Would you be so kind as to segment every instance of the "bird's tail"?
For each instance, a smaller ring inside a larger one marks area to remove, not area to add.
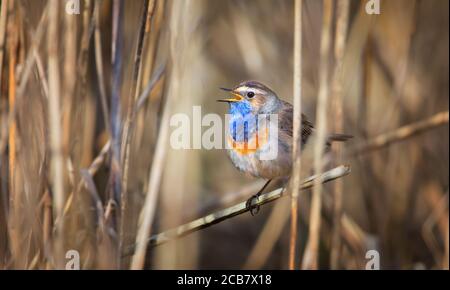
[[[334,142],[344,142],[354,137],[352,135],[344,134],[334,133],[329,135],[326,141],[326,152],[331,147],[331,143]]]

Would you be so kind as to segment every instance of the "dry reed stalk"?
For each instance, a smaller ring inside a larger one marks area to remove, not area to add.
[[[129,149],[129,143],[131,142],[130,123],[132,122],[135,103],[138,97],[140,90],[139,84],[140,85],[142,77],[142,55],[145,41],[148,36],[146,28],[148,20],[152,20],[150,15],[153,15],[154,1],[149,4],[149,0],[144,0],[142,12],[138,29],[136,46],[134,54],[133,70],[132,74],[131,83],[128,99],[127,114],[124,128],[122,149],[121,156],[123,165],[124,163],[123,178],[123,182],[122,195],[126,192],[128,177],[127,173],[128,169]]]
[[[0,9],[0,88],[2,87],[3,79],[3,65],[5,50],[6,29],[7,27],[8,5],[8,0],[4,0],[6,1],[2,1]],[[7,138],[9,128],[4,125],[4,119],[1,114],[0,117],[2,120],[2,124],[0,127],[0,167],[2,164],[2,151],[3,153],[2,146],[3,140],[6,140]],[[3,213],[4,217],[4,221],[6,224],[7,216],[7,212],[6,199],[2,201],[6,204],[4,204],[4,211]]]
[[[64,51],[64,57],[58,57],[63,59],[62,68],[62,78],[61,82],[62,86],[61,97],[61,135],[61,151],[62,157],[66,165],[67,178],[65,208],[63,212],[63,216],[69,216],[66,212],[68,212],[68,204],[73,202],[78,204],[77,200],[71,199],[74,197],[73,192],[75,189],[74,185],[75,179],[73,165],[71,161],[71,144],[75,127],[73,109],[76,102],[75,94],[76,82],[76,66],[78,54],[77,40],[78,26],[77,19],[68,13],[64,13],[63,22],[64,32],[61,37],[62,42],[61,47]],[[76,244],[71,241],[72,233],[77,231],[75,219],[61,217],[59,221],[64,222],[65,229],[64,234],[65,247],[71,247]],[[78,168],[78,162],[74,165]],[[36,64],[40,63],[37,58]]]
[[[263,267],[272,251],[274,246],[280,235],[289,217],[289,214],[281,214],[289,211],[289,204],[286,200],[282,200],[275,205],[270,214],[269,218],[259,236],[243,267],[246,270],[250,270],[259,269]],[[295,263],[295,253],[292,253],[292,227],[291,230],[291,235],[289,257],[289,269],[291,270],[295,269],[294,261]],[[291,218],[292,220],[292,213]]]
[[[333,4],[332,0],[323,0],[323,16],[321,40],[320,51],[319,78],[319,87],[316,122],[317,126],[317,141],[314,149],[314,173],[321,174],[323,167],[323,160],[324,146],[326,138],[327,106],[329,90],[328,81],[328,75],[329,55],[331,39],[331,32]],[[302,264],[303,269],[318,269],[318,254],[320,238],[321,211],[322,203],[322,185],[318,180],[313,189],[313,197],[311,203],[311,214],[309,230],[309,237]]]
[[[302,108],[301,103],[302,85],[301,81],[302,77],[302,11],[303,0],[295,0],[295,7],[294,42],[294,78],[293,89],[294,93],[293,104],[294,108],[293,125],[293,157],[292,183],[291,206],[291,221],[289,255],[289,269],[294,270],[296,266],[295,264],[296,252],[298,220],[298,203],[300,187],[301,163],[301,159],[300,155],[301,149],[301,140],[302,130],[301,126],[302,122]]]
[[[8,38],[8,48],[9,64],[8,68],[9,78],[8,88],[9,96],[8,94],[10,113],[16,106],[16,77],[17,49],[19,40],[18,35],[17,27],[15,21],[16,16],[11,15],[10,20],[8,24],[8,32],[12,36]],[[9,127],[9,157],[10,183],[10,198],[12,202],[12,209],[19,209],[15,205],[14,198],[15,191],[14,189],[15,183],[16,151],[16,130],[17,126],[15,116],[12,120]],[[14,3],[10,2],[9,9],[11,12],[14,8]]]
[[[330,123],[334,124],[333,128],[335,132],[343,132],[343,119],[342,80],[342,69],[347,34],[350,0],[339,0],[337,3],[337,8],[334,55],[336,64],[333,74],[331,96],[332,94],[332,107],[334,111],[333,119]],[[338,269],[339,265],[339,261],[341,244],[340,234],[341,230],[341,225],[340,223],[342,214],[343,184],[343,180],[337,180],[334,184],[334,210],[332,242],[331,243],[330,265],[331,269]],[[342,162],[342,151],[341,144],[336,144],[334,151],[337,163]]]
[[[77,18],[80,30],[77,45],[78,56],[75,64],[77,80],[75,86],[75,95],[76,101],[73,105],[73,129],[79,134],[72,141],[73,149],[70,156],[75,165],[74,170],[75,179],[69,198],[73,200],[69,213],[73,226],[71,233],[76,232],[80,238],[76,240],[81,259],[81,269],[93,268],[100,259],[101,253],[99,243],[98,225],[96,221],[96,212],[92,210],[93,200],[88,189],[81,186],[84,180],[82,172],[87,167],[91,171],[91,162],[99,167],[103,164],[109,151],[102,149],[99,155],[106,156],[101,162],[91,161],[94,157],[92,149],[95,141],[95,131],[97,126],[96,115],[100,114],[98,120],[103,120],[102,125],[106,128],[103,132],[108,136],[109,118],[105,117],[103,105],[106,101],[106,95],[102,96],[100,86],[105,84],[104,78],[101,82],[97,79],[95,85],[92,81],[95,77],[97,72],[96,67],[95,40],[95,2],[88,0],[84,0],[81,13]],[[99,92],[92,96],[90,94],[90,87],[97,87]],[[100,262],[96,265],[100,269]],[[104,147],[109,147],[109,142]],[[91,61],[90,54],[93,56]]]
[[[4,0],[1,4],[0,11],[0,86],[2,82],[2,72],[4,56],[5,49],[6,29],[7,19],[8,13],[8,0]]]
[[[9,2],[8,10],[9,18],[8,16],[7,33],[11,36],[7,38],[8,60],[8,101],[10,114],[8,122],[9,134],[8,138],[9,160],[9,213],[8,230],[10,238],[12,257],[16,266],[23,267],[23,256],[21,253],[20,248],[22,244],[22,233],[20,231],[20,221],[19,214],[21,201],[20,200],[20,191],[15,189],[18,185],[16,174],[20,172],[16,169],[17,165],[16,158],[17,151],[16,146],[17,121],[16,116],[11,113],[16,106],[17,102],[16,83],[17,48],[19,43],[17,21],[17,16],[14,10],[14,2]]]
[[[97,74],[100,97],[101,106],[103,114],[104,124],[107,132],[111,137],[111,126],[109,121],[110,119],[107,101],[106,85],[105,81],[105,77],[103,65],[103,60],[101,36],[100,17],[100,9],[101,1],[96,1],[94,8],[94,21],[95,25],[94,36],[94,47],[96,70]],[[87,52],[87,47],[85,49]]]
[[[60,90],[60,73],[58,55],[59,50],[58,46],[59,42],[59,13],[60,1],[56,0],[49,0],[49,19],[47,40],[48,62],[49,100],[48,98],[48,119],[50,131],[51,172],[52,188],[54,207],[54,218],[58,218],[63,214],[65,201],[64,180],[64,165],[62,151],[61,121],[60,102],[61,91]],[[55,257],[55,266],[62,269],[64,242],[64,220],[60,220],[56,229],[55,236],[55,246],[54,251]]]
[[[149,33],[149,36],[144,44],[144,52],[145,52],[142,69],[142,81],[139,85],[140,91],[143,91],[147,81],[151,78],[155,71],[154,64],[156,62],[157,54],[157,49],[159,42],[160,36],[160,32],[164,14],[164,9],[166,1],[159,0],[155,2],[156,7],[155,8],[154,15],[151,15],[151,19],[147,19],[147,24],[145,29],[146,33]],[[142,141],[145,135],[151,133],[155,127],[154,125],[152,130],[147,130],[145,124],[146,115],[141,113],[137,115],[137,119],[134,126],[135,133],[136,139],[135,144],[142,144]],[[153,111],[157,111],[154,107]],[[153,114],[153,118],[155,117]]]
[[[85,0],[82,13],[80,40],[76,74],[78,80],[76,83],[76,95],[78,99],[77,103],[82,110],[77,110],[75,117],[74,123],[79,124],[83,136],[77,151],[78,155],[78,168],[88,167],[92,161],[93,157],[92,146],[94,139],[95,126],[93,126],[95,115],[94,111],[97,107],[95,98],[89,97],[89,53],[91,40],[95,35],[95,4],[90,0]],[[110,137],[109,122],[109,117],[105,115],[105,109],[103,106],[107,99],[106,95],[102,97],[101,92],[99,96],[101,108],[100,112],[106,132]],[[89,217],[90,213],[86,206],[80,204],[81,210],[85,218]],[[95,38],[93,47],[94,58],[93,65],[95,73],[98,73],[96,65],[95,54]],[[81,203],[87,204],[90,198],[86,196]],[[101,83],[98,79],[97,87],[99,87],[105,83],[104,79]]]
[[[121,220],[119,234],[119,251],[121,254],[124,241],[125,229],[126,228],[125,219],[127,210],[128,198],[128,180],[131,144],[133,133],[133,129],[136,117],[135,105],[138,100],[140,92],[140,85],[142,81],[143,70],[142,69],[142,56],[144,45],[149,37],[149,30],[147,30],[148,22],[151,22],[155,7],[155,0],[150,1],[146,0],[142,10],[141,21],[139,25],[138,36],[134,58],[132,81],[128,98],[129,99],[126,118],[123,135],[122,136],[122,147],[121,158],[123,166],[122,173],[121,211],[122,220]]]
[[[62,116],[63,136],[62,140],[63,152],[65,157],[69,154],[70,146],[70,139],[73,131],[71,130],[73,122],[72,116],[74,97],[76,82],[77,45],[76,47],[77,39],[77,23],[76,18],[65,12],[64,21],[64,25],[65,29],[63,43],[64,52],[63,73],[64,77],[63,82]]]
[[[121,164],[120,159],[121,145],[120,136],[122,127],[121,124],[121,103],[120,96],[121,80],[122,60],[123,36],[123,22],[124,4],[123,0],[113,0],[112,31],[112,51],[111,55],[112,69],[111,92],[111,114],[110,118],[111,138],[111,174],[112,194],[111,198],[120,204],[122,183],[121,185]]]
[[[142,80],[146,80],[150,79],[154,69],[154,64],[156,57],[157,46],[160,33],[161,26],[163,19],[165,5],[166,1],[156,1],[154,14],[146,15],[152,19],[147,19],[145,31],[149,36],[146,43],[144,43],[144,51],[146,52],[143,69],[143,75]],[[143,82],[139,84],[142,91],[144,84]]]
[[[85,0],[85,3],[83,11],[82,28],[81,38],[80,42],[80,51],[77,66],[78,67],[77,74],[80,78],[80,80],[77,84],[80,97],[82,98],[86,95],[87,83],[87,69],[88,53],[91,36],[95,26],[96,26],[95,13],[91,13],[91,6],[92,8],[91,0]],[[109,126],[108,118],[104,118],[105,126]]]

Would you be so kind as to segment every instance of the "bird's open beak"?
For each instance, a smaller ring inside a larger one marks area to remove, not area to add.
[[[221,102],[225,102],[229,103],[234,102],[238,102],[242,100],[244,98],[241,95],[236,92],[235,93],[232,89],[224,88],[219,88],[222,90],[229,92],[233,95],[234,98],[220,99],[216,101]]]

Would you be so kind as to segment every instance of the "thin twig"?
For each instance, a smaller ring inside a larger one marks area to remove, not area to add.
[[[47,27],[46,25],[48,20],[47,21],[48,16],[49,4],[47,4],[44,8],[36,30],[34,32],[34,36],[31,43],[30,49],[29,49],[31,53],[29,53],[26,59],[24,67],[20,74],[20,81],[17,93],[19,99],[24,95],[26,87],[34,65],[36,60],[34,55],[34,51],[37,51],[43,38],[45,32]]]
[[[294,99],[293,104],[294,108],[293,127],[293,157],[294,163],[292,177],[291,210],[291,219],[289,255],[289,269],[291,270],[295,269],[296,246],[297,240],[298,202],[298,197],[300,189],[301,161],[300,153],[301,151],[301,140],[302,130],[301,126],[302,122],[302,113],[301,100],[302,86],[301,82],[302,76],[302,11],[303,0],[295,0],[295,15],[294,38]]]
[[[34,50],[33,53],[35,58],[36,66],[38,74],[39,79],[42,87],[43,94],[46,99],[48,99],[48,83],[47,78],[45,72],[44,66],[41,55],[39,53],[37,50]]]
[[[395,130],[391,132],[382,134],[374,138],[355,146],[347,151],[344,158],[359,154],[365,154],[370,152],[376,150],[389,146],[390,144],[398,142],[435,128],[439,127],[443,125],[448,124],[449,120],[449,111],[438,113],[427,119],[417,122],[406,125]]]
[[[165,71],[165,64],[161,64],[155,71],[153,76],[144,89],[137,100],[134,109],[136,114],[138,110],[140,110],[149,96],[153,88],[163,75]]]
[[[188,223],[162,233],[151,236],[144,244],[144,246],[148,245],[152,247],[160,245],[208,227],[249,211],[245,201],[208,215]],[[324,183],[331,181],[344,176],[350,173],[350,167],[348,166],[341,165],[322,174],[319,179],[316,174],[308,178],[302,183],[301,190],[304,190],[313,187],[315,180],[319,180],[319,182]],[[276,200],[285,196],[283,193],[283,188],[278,188],[278,189],[260,196],[255,204],[260,206]],[[131,246],[125,254],[126,255],[131,255],[135,246]]]
[[[327,106],[329,90],[328,79],[328,73],[329,55],[331,39],[331,30],[333,3],[332,0],[323,0],[323,16],[321,40],[320,53],[319,80],[319,87],[316,122],[317,126],[317,141],[314,150],[314,172],[319,175],[323,169],[323,160],[324,146],[326,137],[327,117]],[[311,214],[309,230],[309,237],[302,265],[302,269],[317,269],[318,265],[318,251],[320,235],[322,196],[322,184],[317,181],[313,190],[313,197],[311,203]]]

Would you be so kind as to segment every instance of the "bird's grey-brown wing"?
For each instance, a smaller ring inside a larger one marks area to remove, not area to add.
[[[293,137],[293,106],[287,102],[283,102],[283,106],[279,113],[279,124],[280,130],[282,130],[291,137]],[[301,134],[302,144],[305,144],[307,142],[308,138],[312,133],[314,128],[311,122],[309,122],[306,116],[302,113],[302,123]]]

